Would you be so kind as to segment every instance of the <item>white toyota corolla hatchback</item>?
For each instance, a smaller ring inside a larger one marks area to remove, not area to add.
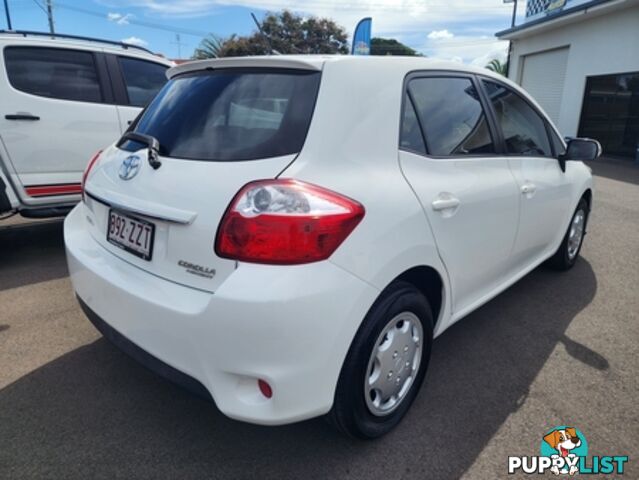
[[[327,414],[341,430],[361,438],[379,437],[395,426],[411,406],[426,372],[433,338],[548,259],[558,269],[570,268],[578,257],[592,204],[591,171],[580,160],[596,158],[601,149],[593,140],[573,139],[566,145],[548,117],[519,86],[486,70],[421,58],[290,56],[204,60],[169,69],[170,81],[118,142],[95,156],[85,171],[83,200],[65,220],[65,238],[72,281],[83,310],[103,334],[142,363],[212,399],[226,416],[270,426]]]

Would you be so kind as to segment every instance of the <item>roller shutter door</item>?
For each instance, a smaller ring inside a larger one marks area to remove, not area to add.
[[[554,122],[558,123],[559,119],[568,57],[568,47],[554,50],[523,56],[522,80],[521,84],[524,89],[533,96]]]

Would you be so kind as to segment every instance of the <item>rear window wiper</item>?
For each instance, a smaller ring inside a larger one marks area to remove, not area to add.
[[[127,141],[132,141],[148,146],[148,163],[153,169],[157,170],[161,165],[159,158],[160,143],[155,137],[131,131],[125,133],[116,144],[116,147],[119,147]]]

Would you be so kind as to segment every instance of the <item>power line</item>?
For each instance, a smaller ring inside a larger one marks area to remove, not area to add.
[[[47,14],[47,10],[45,8],[42,4],[40,4],[38,0],[33,0],[34,3],[46,14]]]
[[[165,25],[152,22],[135,20],[128,17],[127,22],[131,24],[149,28],[198,37],[202,37],[207,36],[210,32],[201,31],[179,27],[172,27]],[[56,7],[105,19],[109,19],[106,13],[80,7],[69,5],[64,3],[56,2]]]

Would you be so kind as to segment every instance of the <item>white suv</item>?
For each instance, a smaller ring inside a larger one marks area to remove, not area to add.
[[[487,71],[423,58],[276,56],[200,61],[170,69],[170,80],[123,139],[93,158],[87,170],[84,200],[65,220],[65,239],[71,278],[82,308],[100,331],[131,355],[167,376],[213,398],[220,410],[232,418],[271,426],[327,414],[339,428],[357,437],[379,437],[397,424],[412,403],[426,372],[433,338],[546,260],[563,270],[572,266],[578,257],[591,203],[592,174],[580,160],[593,158],[600,152],[596,141],[573,139],[567,147],[538,105],[516,85]]]
[[[19,211],[23,216],[42,217],[65,214],[79,201],[81,176],[88,157],[98,149],[110,144],[126,130],[130,123],[166,82],[166,71],[173,63],[140,47],[113,42],[63,35],[52,38],[33,32],[0,32],[0,95],[1,101],[0,124],[0,214]]]

